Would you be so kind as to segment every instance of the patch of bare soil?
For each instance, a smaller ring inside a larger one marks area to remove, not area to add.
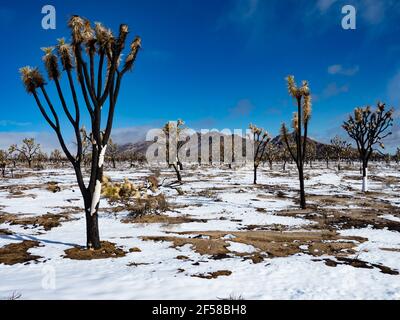
[[[369,178],[370,180],[383,183],[386,185],[398,185],[400,182],[400,178],[396,176],[382,176],[370,175]],[[343,179],[346,180],[352,180],[361,181],[362,179],[361,173],[360,175],[352,175],[344,176]]]
[[[26,263],[30,261],[38,261],[36,260],[42,257],[33,255],[28,252],[29,249],[39,247],[40,243],[37,241],[25,240],[20,243],[15,243],[4,246],[0,248],[0,264],[11,265],[22,263]]]
[[[395,252],[399,252],[400,254],[400,249],[398,248],[379,248],[384,251]]]
[[[212,189],[214,188],[212,188],[208,189],[202,190],[194,194],[197,195],[199,197],[203,197],[212,199],[216,199],[218,197],[216,192],[215,191],[215,187],[213,191]]]
[[[53,209],[59,209],[63,211],[59,214],[81,214],[84,212],[82,208],[78,206],[59,206],[57,207],[53,207]],[[107,211],[106,208],[100,208],[104,210],[101,211]],[[66,201],[70,202],[72,202],[67,199]],[[81,200],[79,199],[72,199],[75,200]]]
[[[13,232],[7,229],[0,229],[0,235],[12,235],[13,233]]]
[[[113,243],[106,241],[101,241],[101,248],[96,250],[90,249],[85,248],[87,247],[76,247],[69,249],[65,250],[65,254],[64,258],[68,258],[74,260],[90,260],[97,259],[116,258],[123,257],[127,254],[124,250],[118,247]]]
[[[16,187],[18,188],[13,188],[9,189],[9,193],[7,196],[8,199],[13,199],[26,198],[30,198],[35,199],[37,195],[25,193],[24,190],[20,187]]]
[[[142,265],[149,265],[149,263],[141,263],[131,262],[126,266],[132,267],[136,267]]]
[[[310,232],[285,232],[263,231],[249,231],[245,232],[228,232],[235,237],[228,240],[253,246],[263,253],[267,254],[269,258],[278,257],[287,257],[299,253],[303,253],[315,256],[327,255],[340,256],[345,256],[355,253],[354,247],[367,240],[360,237],[344,237],[339,235],[335,232],[324,231]],[[177,233],[180,235],[192,235],[192,237],[160,236],[156,237],[142,237],[143,240],[162,241],[172,242],[172,247],[180,247],[188,244],[191,245],[194,251],[202,255],[209,255],[213,258],[230,258],[229,254],[239,256],[244,256],[228,250],[229,244],[224,237],[228,234],[227,232],[213,231],[209,232],[200,232],[198,237],[194,237],[194,233]],[[247,255],[249,259],[261,260],[262,256],[257,256]]]
[[[25,227],[23,228],[36,227],[43,227],[47,231],[48,231],[55,227],[59,227],[62,222],[70,221],[73,219],[67,214],[50,214],[50,213],[39,216],[24,216],[4,213],[0,213],[0,223],[8,223],[11,225],[20,225]]]
[[[377,198],[365,196],[361,198],[346,196],[318,196],[312,195],[307,198],[314,203],[309,205],[309,209],[303,210],[283,210],[274,213],[281,216],[301,217],[310,220],[315,221],[317,224],[309,226],[307,228],[323,230],[338,230],[356,228],[364,228],[371,226],[376,229],[386,229],[400,232],[400,222],[390,220],[382,218],[380,215],[389,214],[400,218],[400,208],[393,206],[388,202]],[[336,209],[332,206],[338,206],[343,207]],[[330,209],[325,207],[330,205]]]
[[[123,224],[124,223],[139,223],[148,224],[152,223],[169,224],[181,224],[185,223],[198,222],[205,223],[208,221],[204,219],[198,219],[192,218],[189,216],[176,216],[176,217],[159,214],[158,215],[154,214],[153,215],[133,216],[129,216],[126,218],[122,219]]]
[[[176,259],[181,260],[190,260],[189,257],[182,255],[178,255],[176,258]]]
[[[372,269],[376,268],[380,270],[380,272],[387,274],[394,275],[399,275],[399,272],[388,267],[383,265],[366,262],[358,259],[354,259],[343,257],[336,257],[337,261],[328,258],[323,260],[327,266],[334,267],[338,265],[349,265],[356,268],[361,268]]]
[[[228,276],[232,274],[232,272],[228,270],[218,270],[220,271],[212,272],[208,273],[196,274],[191,275],[191,277],[196,277],[206,279],[214,279],[219,277],[220,276]]]
[[[286,225],[276,224],[270,224],[266,225],[247,225],[238,229],[243,230],[248,230],[267,231],[284,231],[293,230],[294,228]]]
[[[188,244],[192,245],[194,251],[202,255],[210,255],[212,256],[225,255],[230,252],[227,248],[230,244],[221,239],[212,239],[192,238],[188,238],[169,236],[162,236],[156,237],[149,236],[147,237],[142,237],[143,240],[152,241],[165,241],[173,243],[172,247],[180,247]]]

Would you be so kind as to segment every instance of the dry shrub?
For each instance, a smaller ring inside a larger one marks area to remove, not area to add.
[[[57,182],[48,182],[46,187],[46,191],[47,190],[53,193],[56,193],[61,191],[61,189]]]
[[[164,212],[168,210],[168,205],[166,200],[163,194],[153,196],[149,195],[149,196],[141,198],[135,198],[123,200],[126,208],[130,213],[132,215],[136,217],[141,216],[148,214],[158,214]]]
[[[146,180],[148,184],[148,188],[153,192],[157,192],[158,190],[159,182],[156,176],[152,175],[154,176],[148,176]]]
[[[162,193],[158,193],[158,179],[154,176],[150,176],[146,179],[146,183],[138,184],[134,184],[125,178],[123,183],[112,183],[108,177],[103,177],[103,185],[102,192],[103,196],[107,198],[110,204],[121,206],[128,211],[134,216],[142,216],[146,214],[157,214],[168,210],[168,205],[164,195]]]

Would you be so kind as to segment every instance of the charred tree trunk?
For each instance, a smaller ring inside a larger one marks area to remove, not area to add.
[[[306,201],[305,194],[304,179],[304,175],[303,168],[301,165],[299,168],[299,172],[300,190],[300,206],[302,209],[306,209]]]
[[[172,166],[174,169],[177,176],[177,178],[178,182],[182,182],[182,179],[180,171],[177,165],[176,164],[172,164]]]
[[[299,177],[300,187],[300,205],[301,209],[306,209],[305,191],[304,184],[304,159],[306,148],[306,136],[305,134],[303,142],[302,140],[302,115],[301,102],[301,98],[297,98],[298,110],[298,121],[297,144],[297,157]]]
[[[368,190],[368,166],[367,161],[364,160],[362,163],[362,192],[367,192]]]
[[[98,204],[97,206],[94,213],[92,213],[92,196],[91,198],[89,194],[87,195],[86,195],[84,200],[85,206],[86,228],[87,242],[86,240],[87,248],[90,248],[97,249],[101,248],[101,244],[100,239],[98,221]]]

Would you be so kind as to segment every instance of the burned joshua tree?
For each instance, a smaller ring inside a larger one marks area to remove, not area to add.
[[[10,146],[9,151],[10,155],[11,154],[15,152],[19,153],[20,157],[21,157],[28,162],[29,169],[30,168],[32,168],[32,163],[35,157],[39,154],[40,150],[40,145],[36,143],[35,139],[33,138],[24,138],[21,146],[15,145]]]
[[[297,87],[293,76],[289,76],[287,79],[289,94],[296,100],[298,111],[294,113],[292,122],[293,132],[292,136],[293,136],[295,143],[295,148],[292,147],[290,143],[290,136],[287,128],[285,124],[282,124],[281,131],[281,136],[289,151],[291,156],[296,163],[299,175],[300,189],[300,205],[302,209],[306,208],[305,192],[304,187],[304,164],[307,151],[307,146],[308,124],[311,117],[311,95],[307,80],[303,82],[301,87]]]
[[[341,169],[341,160],[347,155],[349,147],[350,148],[351,148],[351,144],[350,144],[340,137],[339,136],[335,136],[331,141],[332,148],[335,158],[336,156],[337,161],[338,171],[342,170]]]
[[[62,162],[63,158],[63,156],[60,150],[56,149],[51,152],[49,159],[52,163],[56,164],[56,165]]]
[[[179,158],[179,151],[187,141],[181,141],[182,136],[186,128],[183,120],[179,119],[175,122],[167,122],[163,128],[163,131],[165,135],[166,143],[166,160],[169,166],[173,168],[177,176],[177,180],[180,184],[182,181],[181,171],[183,170],[183,166]]]
[[[1,175],[4,179],[6,173],[6,169],[8,162],[9,155],[7,151],[3,150],[0,150],[0,165]]]
[[[268,143],[266,148],[265,155],[263,159],[264,162],[268,162],[269,168],[272,172],[273,168],[273,163],[279,160],[280,154],[280,150],[278,146],[274,144],[270,143]]]
[[[344,122],[343,127],[349,135],[356,143],[362,168],[362,174],[363,178],[362,191],[364,192],[368,191],[368,163],[374,151],[376,146],[384,148],[382,140],[393,133],[389,130],[393,123],[393,116],[394,110],[385,111],[386,105],[383,103],[378,103],[376,111],[372,111],[370,106],[363,108],[356,108],[354,112],[354,116],[350,115],[348,120]]]
[[[323,147],[321,149],[321,156],[324,161],[325,159],[326,164],[326,168],[329,169],[329,161],[330,161],[332,157],[334,152],[333,151],[333,147],[331,145],[325,144],[327,145],[323,145]]]
[[[251,137],[254,144],[253,151],[253,158],[254,178],[253,183],[257,185],[257,170],[261,162],[265,158],[265,154],[267,149],[267,145],[270,143],[271,139],[269,135],[264,129],[256,127],[255,125],[250,124],[249,126],[252,137]]]
[[[397,148],[395,156],[396,165],[397,164],[400,162],[400,148]]]
[[[113,142],[111,138],[109,141],[107,153],[108,157],[109,160],[111,161],[113,169],[116,169],[116,163],[118,159],[119,152],[119,148],[118,144]]]
[[[87,232],[87,247],[97,249],[101,247],[98,225],[98,212],[100,199],[104,157],[111,133],[116,105],[122,81],[125,74],[132,69],[141,45],[141,39],[137,36],[130,46],[130,51],[126,57],[124,63],[120,63],[128,34],[128,26],[124,24],[120,26],[118,36],[114,36],[112,31],[97,22],[93,28],[89,20],[76,16],[72,16],[68,24],[72,33],[72,43],[66,43],[64,39],[60,39],[55,47],[43,48],[45,54],[43,58],[49,80],[54,82],[58,98],[65,114],[74,130],[76,149],[76,154],[69,150],[64,138],[59,117],[61,111],[56,109],[55,105],[46,88],[46,82],[38,68],[25,67],[20,70],[23,82],[28,93],[32,94],[43,116],[56,134],[64,153],[73,166],[79,187],[84,200]],[[83,147],[81,132],[81,113],[84,108],[88,111],[91,124],[90,142],[92,146],[91,166],[89,182],[86,186],[82,173]],[[64,73],[67,78],[68,85],[63,89],[60,77]],[[102,112],[107,108],[108,112],[105,116],[105,129],[102,129]],[[71,92],[72,103],[66,99],[66,90]],[[78,86],[83,102],[79,97]],[[74,114],[70,112],[73,105]]]

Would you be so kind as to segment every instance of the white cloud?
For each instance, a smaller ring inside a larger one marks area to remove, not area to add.
[[[332,75],[336,75],[336,74],[340,75],[349,76],[353,76],[358,73],[359,69],[360,69],[358,65],[351,67],[346,68],[344,67],[340,64],[336,64],[328,67],[328,73]]]
[[[324,13],[329,10],[329,8],[338,0],[318,0],[316,5],[320,13]]]
[[[50,152],[55,149],[61,149],[57,137],[51,132],[0,132],[0,149],[8,149],[9,146],[13,144],[20,144],[24,138],[35,138],[36,142],[40,144],[42,151],[46,152]]]
[[[400,71],[398,71],[389,81],[387,88],[387,94],[389,101],[387,102],[398,108],[400,107]]]
[[[382,22],[385,17],[387,11],[391,5],[391,1],[373,0],[364,0],[362,4],[363,6],[361,12],[361,14],[365,21],[370,24],[375,25],[376,25]]]
[[[248,99],[242,99],[237,103],[235,107],[229,110],[231,118],[232,117],[239,117],[248,116],[253,109],[254,107],[250,100]]]
[[[148,125],[144,125],[142,126],[134,126],[130,127],[120,128],[113,129],[112,134],[112,138],[114,142],[119,144],[121,145],[130,143],[134,143],[145,140],[147,132],[151,129],[156,128],[160,128],[160,126],[152,125],[154,126]]]
[[[241,22],[246,21],[252,18],[255,14],[256,13],[259,6],[260,2],[259,0],[238,0],[230,13],[229,14],[229,19],[232,21]]]
[[[27,122],[19,122],[11,120],[0,120],[0,127],[16,126],[19,127],[28,126],[32,124],[33,123]]]
[[[349,86],[347,85],[339,86],[335,83],[331,83],[327,85],[322,92],[321,96],[324,98],[327,98],[339,95],[339,94],[344,93],[349,91]]]

